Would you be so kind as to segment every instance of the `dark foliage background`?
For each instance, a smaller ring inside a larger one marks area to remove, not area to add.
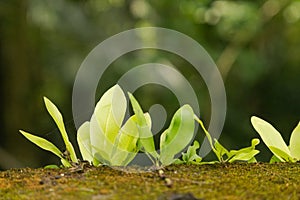
[[[59,107],[64,116],[71,139],[75,141],[76,130],[73,125],[71,102],[72,88],[76,73],[86,55],[100,42],[113,35],[132,28],[147,26],[157,26],[177,30],[195,39],[207,50],[217,64],[223,77],[227,93],[228,107],[226,122],[220,141],[228,148],[240,148],[250,144],[250,139],[258,136],[250,125],[250,116],[254,114],[262,117],[276,125],[287,142],[291,132],[300,119],[300,94],[299,90],[300,64],[300,1],[294,0],[219,1],[199,0],[156,0],[63,0],[59,1],[43,0],[1,0],[0,5],[0,101],[1,105],[0,116],[0,169],[7,169],[13,167],[39,167],[47,164],[58,163],[57,159],[49,153],[41,150],[20,135],[17,130],[23,129],[47,138],[63,149],[63,144],[57,129],[44,107],[42,97],[47,96]],[[210,100],[202,78],[194,75],[193,68],[177,56],[163,52],[146,50],[133,52],[116,60],[106,73],[105,78],[99,83],[98,98],[108,88],[113,85],[124,72],[119,68],[126,69],[143,63],[164,61],[178,67],[194,87],[200,102],[202,117],[207,125],[210,117]],[[146,109],[153,103],[161,103],[170,107],[168,112],[174,112],[177,104],[172,94],[157,86],[146,86],[135,93]],[[257,159],[269,160],[270,154],[262,143],[259,147],[262,152]],[[157,94],[163,94],[161,99],[153,98]]]

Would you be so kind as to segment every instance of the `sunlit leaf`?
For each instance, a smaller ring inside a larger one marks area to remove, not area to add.
[[[44,100],[47,110],[55,122],[60,131],[63,138],[63,140],[66,146],[67,151],[70,153],[70,157],[72,161],[77,163],[77,157],[75,153],[74,149],[71,143],[68,138],[62,116],[58,109],[48,98],[44,97]]]
[[[269,146],[270,149],[274,154],[278,158],[283,162],[285,161],[286,162],[296,162],[296,159],[290,156],[292,155],[288,154],[280,149],[276,147],[272,146]]]
[[[101,129],[106,137],[110,140],[111,143],[114,143],[120,129],[126,112],[127,104],[126,98],[120,86],[119,85],[115,85],[104,93],[97,104],[94,113]]]
[[[122,90],[119,85],[116,85],[111,88],[105,92],[99,101],[96,106],[90,122],[90,139],[92,147],[92,153],[94,157],[96,154],[99,160],[108,162],[109,165],[111,162],[112,153],[115,141],[122,124],[126,112],[127,102],[125,96]]]
[[[89,161],[91,163],[93,160],[92,150],[91,146],[90,135],[90,123],[88,122],[84,122],[79,128],[77,134],[77,140],[79,147],[80,152],[82,156],[83,160]]]
[[[60,158],[65,161],[63,164],[66,168],[67,167],[71,166],[69,162],[64,159],[62,155],[64,154],[52,143],[43,138],[33,135],[24,131],[20,130],[20,133],[33,143],[37,145],[38,146],[43,149],[51,152]]]
[[[141,145],[146,153],[151,155],[154,159],[157,159],[159,157],[155,149],[153,137],[151,130],[151,125],[150,127],[147,123],[147,121],[139,104],[132,94],[130,93],[128,93],[133,110],[137,118],[137,125],[139,133],[140,140]]]
[[[195,140],[193,144],[194,145],[189,146],[187,151],[186,153],[182,153],[182,159],[184,162],[185,163],[192,163],[190,164],[200,163],[202,159],[197,153],[197,148],[198,150],[200,146],[198,142],[198,141]]]
[[[264,120],[254,116],[250,118],[252,119],[251,120],[252,124],[255,129],[259,134],[264,142],[267,146],[272,152],[272,153],[278,157],[282,157],[276,153],[278,153],[278,151],[274,151],[275,148],[281,150],[279,151],[284,152],[285,155],[290,155],[290,151],[289,149],[282,138],[279,132],[270,124]],[[274,148],[270,148],[271,146],[274,147]]]
[[[209,133],[206,129],[202,121],[195,115],[194,114],[194,119],[199,123],[207,138],[212,149],[217,156],[219,154],[215,147],[213,143],[213,141],[210,134]]]
[[[242,161],[248,161],[250,160],[261,151],[257,150],[253,149],[255,150],[247,151],[243,151],[234,153],[236,154],[227,162]]]
[[[250,147],[246,147],[238,150],[232,150],[228,153],[229,161],[227,162],[242,161],[249,161],[254,158],[254,156],[258,154],[260,152],[254,148],[260,143],[259,139],[255,138],[251,140],[251,145]]]
[[[115,146],[114,154],[112,160],[112,165],[119,166],[124,166],[128,164],[134,157],[138,151],[138,148],[137,143],[139,138],[139,134],[136,122],[137,119],[135,115],[129,118],[123,126],[119,132],[119,134],[116,141]],[[145,116],[147,120],[147,124],[151,124],[150,120],[150,115],[147,113]]]
[[[218,158],[219,161],[222,162],[224,161],[223,156],[226,155],[228,156],[229,152],[225,147],[218,142],[219,141],[215,139],[214,148],[215,146],[216,152],[217,153],[215,153]]]
[[[290,138],[290,142],[289,146],[290,152],[293,158],[297,158],[295,159],[300,160],[300,121],[293,131]]]
[[[160,138],[160,161],[163,165],[167,165],[171,164],[174,160],[174,156],[182,151],[190,142],[193,139],[194,135],[194,116],[193,109],[188,105],[184,105],[175,113],[171,121],[169,128],[165,130],[162,134]]]
[[[110,164],[110,157],[112,152],[113,146],[113,145],[105,136],[96,119],[95,115],[93,114],[91,118],[90,125],[90,137],[91,145],[93,160],[97,159],[97,162],[101,162],[104,164]],[[93,163],[95,163],[94,160]]]

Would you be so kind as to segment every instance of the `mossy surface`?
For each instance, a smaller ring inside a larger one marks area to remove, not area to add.
[[[130,199],[134,200],[149,199],[157,199],[161,200],[168,199],[254,199],[300,199],[300,163],[279,163],[275,164],[259,163],[253,164],[238,163],[234,164],[192,165],[173,165],[165,168],[163,176],[156,171],[151,171],[140,173],[132,173],[133,169],[123,171],[104,166],[96,168],[92,167],[88,167],[83,170],[75,172],[69,169],[32,169],[28,168],[20,169],[14,169],[0,172],[0,199],[90,199],[97,200],[110,199],[114,200],[121,199]],[[185,198],[179,198],[180,195],[185,196]]]

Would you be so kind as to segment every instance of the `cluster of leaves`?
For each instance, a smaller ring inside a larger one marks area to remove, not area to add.
[[[211,136],[204,126],[202,121],[194,114],[193,110],[189,105],[185,105],[179,108],[175,113],[168,128],[160,135],[160,151],[155,150],[153,135],[151,131],[151,117],[148,113],[144,113],[141,107],[133,95],[129,93],[128,94],[134,113],[123,125],[123,123],[127,107],[127,102],[126,97],[119,85],[115,85],[106,92],[104,94],[96,105],[90,121],[83,123],[78,130],[77,137],[77,141],[82,158],[96,166],[100,165],[121,166],[126,166],[131,162],[139,151],[143,151],[156,166],[165,166],[174,163],[182,163],[201,164],[221,162],[227,162],[231,163],[237,161],[256,162],[255,156],[260,152],[254,148],[260,143],[259,139],[253,139],[250,147],[243,148],[238,150],[228,150],[215,139],[213,140]],[[293,132],[290,143],[290,147],[286,146],[278,131],[265,121],[253,116],[251,120],[254,127],[259,133],[265,143],[274,154],[272,161],[283,161],[294,162],[300,160],[300,137],[300,122]],[[69,156],[64,155],[54,144],[44,139],[21,130],[20,131],[26,138],[40,147],[57,155],[61,160],[63,167],[69,167],[79,162],[72,145],[68,138],[62,116],[58,109],[50,100],[45,97],[44,100],[47,110],[57,125],[60,131]],[[218,160],[209,162],[203,162],[201,157],[196,153],[199,148],[199,144],[196,140],[192,145],[188,147],[187,152],[183,153],[180,160],[175,157],[192,142],[194,135],[195,121],[199,123],[205,134],[208,139],[210,145]]]
[[[293,131],[290,138],[289,146],[287,146],[280,134],[272,125],[264,120],[259,118],[255,116],[251,117],[251,122],[254,128],[259,134],[261,137],[263,141],[273,154],[273,155],[270,161],[271,163],[276,162],[296,162],[300,160],[300,121]]]
[[[199,123],[205,134],[214,153],[218,159],[217,161],[203,162],[202,163],[202,159],[197,153],[197,149],[199,148],[199,144],[196,140],[193,145],[189,147],[186,153],[182,153],[182,160],[176,160],[176,163],[181,163],[202,164],[211,164],[219,162],[222,163],[227,162],[231,163],[235,161],[246,161],[250,163],[252,162],[256,162],[255,155],[256,155],[260,152],[254,148],[260,143],[259,139],[253,139],[250,147],[243,148],[238,150],[227,150],[224,146],[220,144],[218,140],[216,139],[213,141],[211,136],[204,126],[202,121],[195,115],[194,116],[195,120]]]
[[[160,153],[155,150],[153,135],[151,131],[151,118],[149,114],[143,112],[139,104],[132,94],[128,93],[134,112],[134,114],[122,126],[127,107],[127,103],[126,98],[120,86],[115,85],[104,94],[96,105],[94,112],[90,120],[82,124],[78,130],[77,137],[78,144],[82,158],[97,166],[100,164],[115,166],[125,166],[133,160],[138,151],[142,151],[146,153],[156,166],[167,166],[175,161],[175,155],[179,153],[193,140],[194,126],[193,110],[189,105],[185,105],[178,109],[171,121],[170,127],[163,132],[160,138]],[[44,139],[21,130],[20,131],[26,138],[40,147],[57,155],[61,160],[62,166],[67,167],[78,162],[74,149],[68,138],[65,128],[62,116],[56,106],[49,100],[45,97],[44,99],[47,110],[54,120],[58,127],[64,140],[69,157],[65,157],[63,153],[52,143]]]

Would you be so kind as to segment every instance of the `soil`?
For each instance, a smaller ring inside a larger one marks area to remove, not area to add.
[[[82,169],[33,169],[29,168],[15,169],[0,172],[0,199],[80,199],[103,200],[122,200],[126,199],[135,200],[152,199],[163,200],[181,200],[206,199],[300,199],[300,163],[278,163],[274,164],[262,163],[251,164],[243,163],[237,163],[233,164],[193,165],[172,165],[165,168],[161,171],[150,171],[139,173],[135,168],[127,168],[123,170],[115,169],[106,166],[96,167],[85,167]]]

